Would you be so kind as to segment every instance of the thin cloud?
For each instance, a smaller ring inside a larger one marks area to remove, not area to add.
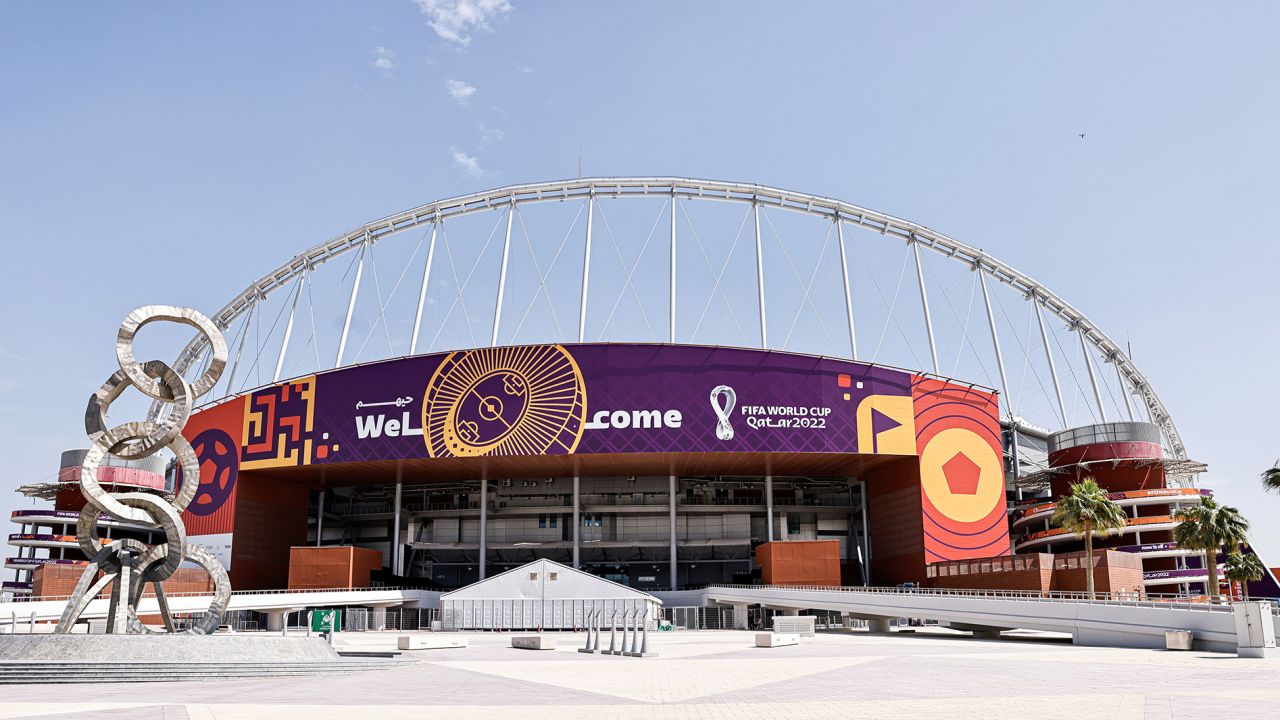
[[[374,67],[387,72],[394,70],[398,66],[394,52],[387,48],[379,46],[375,50],[375,59],[372,64]]]
[[[450,156],[455,167],[474,177],[478,177],[484,174],[483,170],[479,165],[477,158],[470,156],[455,147],[450,147]]]
[[[477,93],[477,89],[473,86],[463,81],[455,79],[448,79],[445,84],[449,96],[455,101],[462,105],[466,105],[471,97]]]
[[[516,68],[518,71],[524,74],[530,74],[534,72],[532,68],[527,66],[521,65],[517,65]]]
[[[443,40],[459,47],[469,46],[474,32],[486,32],[491,30],[490,21],[502,19],[512,11],[513,7],[508,0],[415,0],[421,12],[428,17],[427,25]]]
[[[486,146],[496,142],[504,141],[506,136],[504,131],[498,128],[493,128],[487,127],[482,121],[478,126],[482,144]]]

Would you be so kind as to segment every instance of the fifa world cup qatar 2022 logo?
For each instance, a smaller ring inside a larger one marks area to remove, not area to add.
[[[724,385],[719,385],[710,392],[710,401],[713,411],[717,417],[715,432],[718,439],[722,441],[733,440],[734,432],[731,422],[731,415],[736,403],[736,393],[732,387]]]

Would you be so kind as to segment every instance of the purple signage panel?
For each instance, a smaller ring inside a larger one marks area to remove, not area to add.
[[[911,425],[911,376],[906,372],[827,358],[741,349],[670,345],[565,345],[489,348],[402,359],[340,370],[315,377],[307,423],[314,448],[310,462],[327,463],[432,457],[519,456],[579,453],[714,452],[914,453],[914,446],[880,447],[877,439],[890,429]]]

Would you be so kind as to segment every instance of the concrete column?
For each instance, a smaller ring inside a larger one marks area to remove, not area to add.
[[[403,465],[398,463],[397,467],[396,486],[394,500],[394,525],[392,541],[392,555],[391,570],[397,576],[403,576],[402,558],[403,552],[400,534],[403,474]]]
[[[323,519],[325,504],[325,491],[322,487],[319,492],[316,533],[316,546],[322,545],[323,523]]]
[[[878,619],[868,619],[868,631],[874,633],[891,633],[890,619],[880,618]]]
[[[372,606],[371,613],[370,630],[386,630],[386,624],[387,606]]]
[[[300,608],[289,608],[287,609],[273,609],[261,611],[267,615],[267,631],[274,632],[284,632],[287,620],[289,613],[298,612]]]
[[[775,539],[772,477],[769,473],[765,478],[766,516],[768,529],[767,530],[767,540],[772,543]]]
[[[482,477],[481,481],[480,504],[479,554],[478,564],[479,580],[486,579],[487,521],[487,501],[488,497],[487,482],[487,477]]]
[[[670,571],[670,588],[673,592],[678,589],[678,559],[677,536],[677,491],[678,487],[677,476],[673,474],[669,476],[669,539],[670,557],[669,561]]]
[[[576,471],[573,478],[572,492],[573,520],[572,547],[572,566],[577,570],[580,566],[580,530],[581,526],[580,507],[580,476]]]
[[[748,623],[748,606],[745,604],[732,604],[733,612],[732,616],[734,629],[747,629]]]

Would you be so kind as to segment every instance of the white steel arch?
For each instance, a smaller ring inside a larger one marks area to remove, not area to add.
[[[360,254],[343,333],[344,342],[367,250],[386,238],[417,228],[430,228],[431,243],[414,321],[413,351],[418,347],[418,328],[435,250],[437,230],[453,218],[495,210],[505,212],[504,264],[497,292],[500,304],[507,274],[505,258],[511,243],[512,218],[519,206],[575,200],[585,203],[587,210],[585,252],[589,259],[595,207],[601,200],[635,198],[665,200],[670,207],[671,287],[670,341],[675,341],[675,264],[677,200],[709,200],[749,205],[754,215],[755,264],[758,275],[761,345],[776,348],[765,336],[764,267],[760,254],[760,210],[782,210],[822,218],[835,227],[839,239],[850,347],[856,356],[857,349],[844,248],[845,227],[861,228],[902,241],[916,258],[917,277],[934,367],[917,369],[939,373],[924,274],[918,259],[922,247],[983,274],[979,277],[1002,386],[1007,383],[986,280],[990,278],[1032,301],[1058,405],[1056,413],[1064,427],[1070,422],[1050,344],[1044,329],[1044,309],[1079,337],[1099,416],[1107,417],[1088,347],[1114,366],[1125,408],[1129,408],[1129,392],[1137,395],[1165,437],[1168,451],[1176,458],[1185,458],[1187,453],[1169,413],[1153,387],[1124,351],[1085,315],[1047,287],[1009,265],[973,247],[916,223],[838,200],[755,184],[668,177],[614,177],[578,179],[509,186],[436,201],[362,225],[306,250],[249,285],[211,318],[222,330],[228,328],[239,319],[251,317],[253,308],[276,292],[293,288],[295,302],[303,291],[304,277],[328,261],[354,250]],[[202,335],[183,349],[176,367],[185,374],[197,367],[206,349]],[[584,340],[589,262],[583,264],[583,305],[577,334],[562,341]],[[500,307],[495,307],[492,342],[498,342]],[[287,332],[275,376],[288,344]],[[289,312],[289,329],[295,313]]]

